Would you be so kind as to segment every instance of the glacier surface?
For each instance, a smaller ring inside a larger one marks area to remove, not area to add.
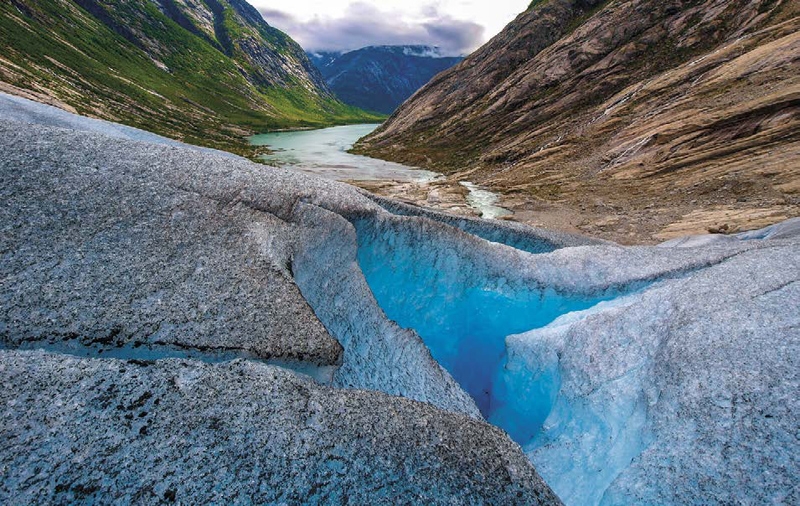
[[[123,128],[104,136],[101,126],[33,105],[0,103],[14,114],[0,121],[0,375],[5,385],[0,402],[1,467],[10,470],[0,486],[2,503],[157,501],[175,496],[185,502],[311,502],[560,504],[550,487],[569,505],[798,503],[798,381],[800,317],[800,219],[742,235],[686,238],[654,247],[627,247],[513,224],[455,217],[371,196],[350,186],[151,139]],[[521,447],[482,418],[504,429]]]

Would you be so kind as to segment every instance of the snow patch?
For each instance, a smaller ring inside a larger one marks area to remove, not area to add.
[[[443,57],[439,47],[437,46],[404,46],[403,49],[403,54],[409,56],[431,58],[439,58]]]

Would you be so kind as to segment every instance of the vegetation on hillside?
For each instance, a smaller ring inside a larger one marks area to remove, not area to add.
[[[12,0],[0,4],[0,81],[70,106],[82,114],[112,120],[189,142],[249,155],[254,153],[244,137],[249,134],[278,129],[317,127],[381,119],[335,100],[296,43],[282,33],[266,24],[253,8],[239,0],[207,0],[199,13],[174,0],[113,2],[94,0]]]

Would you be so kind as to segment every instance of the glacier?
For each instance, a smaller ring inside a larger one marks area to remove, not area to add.
[[[102,126],[62,112],[0,95],[0,364],[0,435],[5,443],[0,448],[0,503],[12,505],[63,503],[107,504],[128,503],[316,504],[481,503],[551,505],[561,504],[519,448],[502,431],[483,421],[472,400],[436,361],[413,331],[400,328],[382,315],[356,265],[356,237],[348,218],[384,212],[379,205],[353,187],[183,146],[122,128],[104,136]]]
[[[603,308],[561,325],[515,337],[509,343],[518,358],[544,338],[559,355],[559,368],[564,376],[558,401],[541,434],[523,448],[566,504],[678,504],[690,497],[712,498],[717,503],[755,502],[764,503],[795,502],[797,491],[792,484],[798,468],[792,424],[796,424],[798,343],[800,336],[800,289],[797,241],[777,241],[761,244],[763,249],[746,251],[686,277],[659,284],[616,307]],[[793,235],[797,235],[799,222],[795,220]]]
[[[447,240],[432,227],[403,227],[390,220],[377,221],[373,219],[355,223],[358,237],[358,263],[377,301],[389,317],[403,327],[414,329],[422,338],[436,360],[445,367],[471,396],[485,417],[494,409],[491,380],[505,353],[505,336],[543,326],[562,314],[592,306],[602,295],[592,297],[562,295],[546,287],[531,286],[512,272],[485,274],[454,244],[450,247],[442,243]]]
[[[683,238],[656,246],[629,247],[515,224],[451,216],[370,195],[351,186],[191,148],[120,127],[105,136],[102,125],[1,95],[0,146],[0,375],[6,387],[0,393],[0,466],[8,471],[0,485],[0,502],[157,502],[173,497],[183,502],[360,503],[629,505],[798,503],[799,455],[800,220],[738,235]]]

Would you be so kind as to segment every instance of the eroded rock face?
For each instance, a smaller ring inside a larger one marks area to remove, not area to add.
[[[452,174],[506,193],[503,206],[513,208],[519,220],[537,223],[536,213],[559,213],[568,216],[573,225],[584,232],[622,242],[651,242],[701,232],[713,227],[754,229],[797,215],[799,173],[796,161],[798,146],[798,13],[797,2],[708,0],[703,2],[635,0],[614,1],[549,0],[535,3],[495,38],[456,67],[440,75],[402,106],[384,126],[355,146],[364,153]]]

